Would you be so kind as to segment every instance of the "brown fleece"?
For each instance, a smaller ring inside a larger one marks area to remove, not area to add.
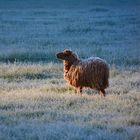
[[[93,57],[85,60],[80,60],[76,54],[70,50],[67,49],[57,54],[57,58],[64,60],[64,78],[69,84],[73,86],[77,89],[81,89],[81,93],[82,92],[82,88],[87,87],[98,90],[105,96],[105,92],[104,89],[106,89],[109,85],[109,80],[108,82],[109,76],[109,67],[107,63],[103,60],[97,57]]]

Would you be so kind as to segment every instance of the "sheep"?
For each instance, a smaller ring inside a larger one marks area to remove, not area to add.
[[[64,78],[71,86],[75,87],[76,94],[78,92],[80,92],[82,96],[82,89],[85,88],[89,88],[93,89],[98,90],[101,96],[105,96],[106,94],[105,90],[109,85],[109,67],[105,60],[102,59],[98,57],[92,57],[84,60],[80,60],[77,54],[68,49],[66,49],[62,52],[60,52],[56,54],[56,57],[59,59],[63,60],[64,66]]]

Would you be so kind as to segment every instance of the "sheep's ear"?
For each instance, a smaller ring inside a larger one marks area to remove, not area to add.
[[[72,51],[70,50],[65,50],[65,54],[69,56],[70,55],[72,54]]]

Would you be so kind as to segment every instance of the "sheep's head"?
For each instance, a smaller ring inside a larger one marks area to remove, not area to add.
[[[66,49],[62,52],[60,52],[56,54],[57,58],[60,59],[65,60],[71,62],[78,60],[78,59],[77,55],[70,50]]]

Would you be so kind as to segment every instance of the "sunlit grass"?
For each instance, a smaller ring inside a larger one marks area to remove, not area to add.
[[[63,79],[63,65],[56,63],[41,64],[27,63],[15,63],[13,64],[0,64],[0,116],[0,136],[1,139],[10,139],[12,135],[12,138],[18,139],[26,136],[29,140],[31,136],[39,139],[51,137],[52,139],[56,139],[55,134],[59,135],[59,138],[67,137],[68,139],[72,139],[77,137],[72,135],[74,128],[78,139],[87,139],[88,137],[93,138],[97,135],[96,137],[101,139],[104,137],[111,140],[113,136],[114,137],[120,139],[127,139],[132,137],[138,140],[139,136],[139,129],[140,122],[139,115],[140,85],[139,76],[140,72],[139,69],[131,68],[127,69],[121,68],[117,68],[114,66],[110,67],[110,85],[107,90],[107,96],[104,98],[99,95],[97,91],[88,89],[84,89],[82,98],[79,94],[75,94],[74,89],[66,83]],[[22,131],[26,129],[26,133]],[[99,136],[100,132],[103,134]],[[64,127],[66,129],[61,129]],[[52,130],[54,132],[49,132]],[[37,132],[35,131],[40,130]]]
[[[79,139],[95,139],[93,138],[101,139],[104,137],[111,140],[113,138],[122,140],[130,138],[139,139],[139,127],[140,123],[139,118],[139,102],[140,98],[139,91],[139,71],[121,70],[112,67],[110,73],[110,86],[107,90],[107,95],[105,98],[101,97],[98,93],[93,90],[85,90],[82,97],[79,95],[74,93],[74,90],[63,80],[62,65],[50,63],[45,65],[43,64],[1,64],[0,81],[1,86],[0,95],[0,124],[2,124],[0,127],[0,139],[11,139],[11,136],[16,139],[24,137],[27,137],[27,139],[34,138],[40,139],[49,137],[52,139],[62,138],[72,139],[77,137]],[[30,72],[31,76],[35,73],[41,73],[45,71],[50,72],[48,73],[54,77],[46,77],[38,79],[38,77],[32,79],[22,76],[20,77],[20,81],[17,81],[19,75],[22,75]],[[13,74],[12,81],[5,75]],[[57,75],[53,75],[53,73],[57,73]],[[74,132],[77,135],[73,135]]]

